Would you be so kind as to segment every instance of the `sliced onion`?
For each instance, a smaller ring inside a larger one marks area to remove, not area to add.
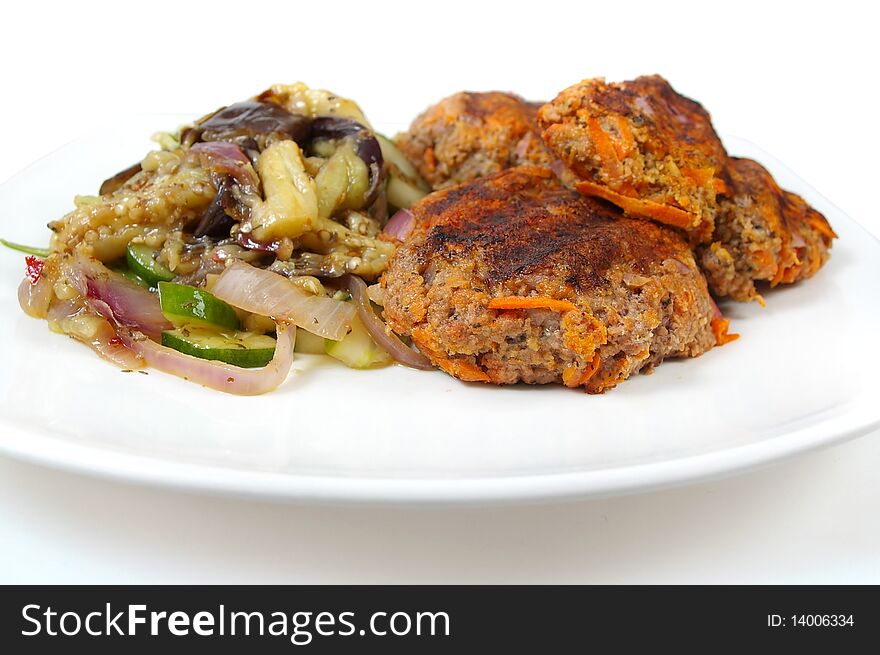
[[[66,334],[92,348],[102,358],[124,369],[135,370],[144,368],[144,361],[136,354],[127,348],[117,334],[116,330],[109,320],[92,312],[79,300],[53,301],[46,318]]]
[[[28,278],[24,278],[21,283],[18,289],[18,300],[23,311],[28,315],[35,318],[45,318],[53,295],[51,282],[43,278],[39,278],[36,283],[32,283]]]
[[[689,274],[693,272],[693,269],[689,265],[674,256],[671,260],[678,270],[680,272],[684,274]]]
[[[395,207],[408,209],[424,197],[426,193],[416,186],[408,182],[399,176],[393,174],[389,176],[386,188],[388,202]]]
[[[564,173],[566,169],[565,163],[561,160],[555,160],[550,163],[549,167],[551,170],[557,177],[561,177]]]
[[[334,340],[340,340],[351,330],[351,323],[356,310],[351,304],[323,296],[311,295],[279,274],[254,267],[243,262],[235,261],[221,274],[212,289],[214,295],[234,306],[249,312],[271,317],[277,321],[294,324],[317,335]]]
[[[202,359],[184,354],[151,341],[143,335],[123,329],[119,329],[119,336],[127,347],[144,359],[148,365],[162,371],[203,385],[213,389],[237,395],[258,395],[275,389],[286,380],[292,364],[296,334],[296,329],[292,329],[283,324],[277,324],[277,342],[272,360],[263,368],[255,369],[243,368],[212,360]]]
[[[414,215],[409,209],[400,209],[391,217],[383,230],[385,234],[396,238],[402,241],[408,237],[414,226]]]
[[[158,296],[138,285],[109,270],[96,260],[78,255],[73,263],[70,278],[82,295],[91,300],[98,301],[103,304],[94,303],[95,311],[118,324],[135,329],[156,340],[161,337],[161,332],[173,327],[161,312]],[[106,315],[108,308],[111,315]]]
[[[519,160],[525,159],[534,136],[529,131],[521,138],[515,147],[514,153]]]
[[[378,283],[367,286],[367,294],[370,300],[377,305],[384,307],[386,303],[386,290]]]
[[[362,279],[348,273],[340,279],[349,291],[356,306],[360,319],[375,342],[399,362],[410,367],[423,370],[430,370],[434,368],[429,359],[422,354],[410,348],[395,335],[387,332],[384,324],[375,313],[371,307],[366,284]]]

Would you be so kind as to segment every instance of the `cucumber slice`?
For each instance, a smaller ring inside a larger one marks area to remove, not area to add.
[[[297,328],[297,334],[295,348],[295,352],[307,354],[316,354],[325,355],[325,343],[326,339],[301,328]]]
[[[155,290],[155,288],[150,286],[145,280],[128,268],[124,262],[110,267],[112,271],[116,272],[124,278],[144,288]]]
[[[256,368],[266,366],[274,355],[276,340],[269,336],[243,332],[222,333],[205,328],[186,327],[162,332],[162,345],[186,354],[204,359],[220,361],[244,368]]]
[[[388,176],[386,186],[386,192],[388,201],[391,205],[400,209],[408,209],[419,200],[426,195],[421,189],[392,174]]]
[[[359,318],[356,315],[352,322],[352,329],[341,341],[325,340],[324,352],[332,357],[339,360],[351,368],[360,369],[389,365],[394,362],[390,355],[375,343]]]
[[[384,160],[396,167],[401,174],[407,181],[414,182],[416,186],[426,193],[431,191],[430,187],[421,177],[413,165],[399,150],[394,144],[392,140],[381,134],[376,133],[376,137],[379,143]]]
[[[161,281],[171,281],[176,275],[163,265],[157,262],[154,256],[156,251],[144,244],[135,244],[129,243],[126,250],[126,261],[130,270],[144,280],[151,286],[155,286]]]
[[[236,330],[240,327],[238,316],[232,306],[214,296],[205,290],[190,286],[163,281],[159,281],[158,286],[161,309],[166,318],[176,326],[218,327]]]

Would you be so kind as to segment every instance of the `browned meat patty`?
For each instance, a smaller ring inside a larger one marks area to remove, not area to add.
[[[574,186],[583,193],[608,199],[635,216],[642,216],[686,230],[692,242],[698,245],[698,258],[714,295],[744,301],[760,298],[754,282],[767,281],[773,286],[811,277],[827,261],[834,233],[825,218],[796,195],[782,190],[760,163],[728,157],[711,124],[709,115],[699,104],[680,95],[660,76],[650,76],[612,85],[600,79],[586,80],[565,90],[538,112],[546,143],[580,179]]]
[[[832,241],[836,236],[824,216],[810,206],[799,196],[781,189],[767,170],[757,162],[748,159],[730,158],[728,168],[730,193],[719,197],[713,241],[710,245],[698,247],[698,260],[707,277],[711,291],[717,296],[728,296],[738,301],[761,300],[754,281],[767,281],[773,286],[809,278],[827,261]]]
[[[433,189],[445,188],[522,164],[548,165],[552,158],[542,141],[536,121],[536,112],[541,103],[530,103],[513,94],[498,92],[460,92],[443,100],[426,110],[413,121],[409,131],[398,136],[395,142]]]
[[[610,84],[599,78],[585,80],[566,89],[538,111],[538,118],[546,145],[581,179],[575,186],[582,193],[607,199],[634,215],[647,217],[687,231],[693,243],[707,242],[712,234],[716,205],[716,194],[725,188],[723,172],[727,156],[706,112],[700,104],[678,94],[661,76],[643,76],[632,81]]]
[[[696,356],[729,339],[725,323],[718,315],[687,242],[674,231],[648,221],[627,218],[611,204],[579,194],[562,186],[547,168],[521,166],[427,196],[412,208],[417,223],[412,233],[398,249],[381,281],[386,290],[385,318],[396,333],[407,336],[440,368],[461,380],[501,384],[523,383],[561,383],[596,393],[609,389],[639,370],[647,371],[667,357]]]

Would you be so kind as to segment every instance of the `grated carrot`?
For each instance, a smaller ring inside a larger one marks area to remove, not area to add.
[[[707,185],[711,181],[713,181],[713,189],[715,188],[715,184],[713,180],[715,170],[714,167],[706,167],[702,168],[682,168],[681,173],[686,177],[692,181],[698,186],[702,187]]]
[[[581,181],[575,185],[577,190],[584,195],[600,197],[613,203],[632,215],[652,218],[665,224],[684,229],[694,228],[700,223],[699,215],[689,213],[684,210],[655,202],[627,196],[615,192],[597,184],[586,181]]]
[[[609,135],[594,117],[587,118],[587,124],[589,136],[593,144],[600,159],[607,169],[609,176],[615,183],[619,183],[623,179],[624,175],[623,168],[619,160],[616,149]]]
[[[624,159],[635,147],[635,141],[628,121],[623,115],[618,115],[616,120],[620,138],[614,140],[614,145],[619,159]]]
[[[597,351],[592,358],[580,379],[577,386],[581,386],[584,385],[594,376],[601,366],[601,357]]]
[[[440,351],[436,348],[432,347],[435,343],[428,331],[422,328],[415,328],[411,335],[413,341],[424,354],[436,365],[442,370],[452,376],[467,382],[490,382],[491,380],[488,374],[476,365],[466,359],[449,357],[447,353]]]
[[[729,319],[715,318],[711,320],[710,326],[716,339],[716,345],[721,346],[738,339],[741,335],[734,333],[728,333],[729,325]]]
[[[540,296],[531,296],[527,297],[517,296],[508,296],[491,299],[488,305],[488,309],[499,310],[536,309],[547,309],[560,312],[572,311],[578,309],[575,305],[569,301],[555,299],[550,297]]]
[[[570,388],[576,388],[585,385],[595,374],[599,369],[601,365],[601,359],[599,353],[595,352],[584,371],[580,372],[576,365],[572,364],[565,368],[562,376],[564,384]]]
[[[831,239],[839,238],[827,221],[821,217],[814,214],[812,214],[807,218],[807,222],[817,231],[821,234]]]

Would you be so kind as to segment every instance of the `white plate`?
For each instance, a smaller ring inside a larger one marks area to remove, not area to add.
[[[758,159],[769,167],[781,185],[803,195],[827,216],[840,236],[828,265],[810,282],[766,294],[767,307],[730,303],[722,307],[742,339],[695,359],[663,363],[651,376],[637,376],[603,396],[591,396],[556,386],[503,388],[463,384],[440,372],[423,373],[400,367],[370,371],[352,371],[326,358],[300,356],[288,381],[277,391],[255,399],[227,396],[151,370],[148,375],[121,372],[76,342],[48,332],[46,324],[24,316],[18,308],[15,291],[24,271],[20,254],[0,252],[0,343],[6,344],[0,371],[0,451],[24,459],[113,478],[224,494],[306,502],[381,503],[494,503],[615,494],[701,480],[742,470],[865,433],[880,424],[880,388],[876,342],[880,324],[876,287],[880,274],[880,243],[781,164],[745,140],[726,138],[730,152]],[[102,178],[140,158],[149,146],[143,135],[182,123],[181,116],[141,116],[102,134],[72,143],[26,170],[0,188],[4,238],[40,245],[47,241],[45,223],[70,209],[72,196],[95,189]]]

